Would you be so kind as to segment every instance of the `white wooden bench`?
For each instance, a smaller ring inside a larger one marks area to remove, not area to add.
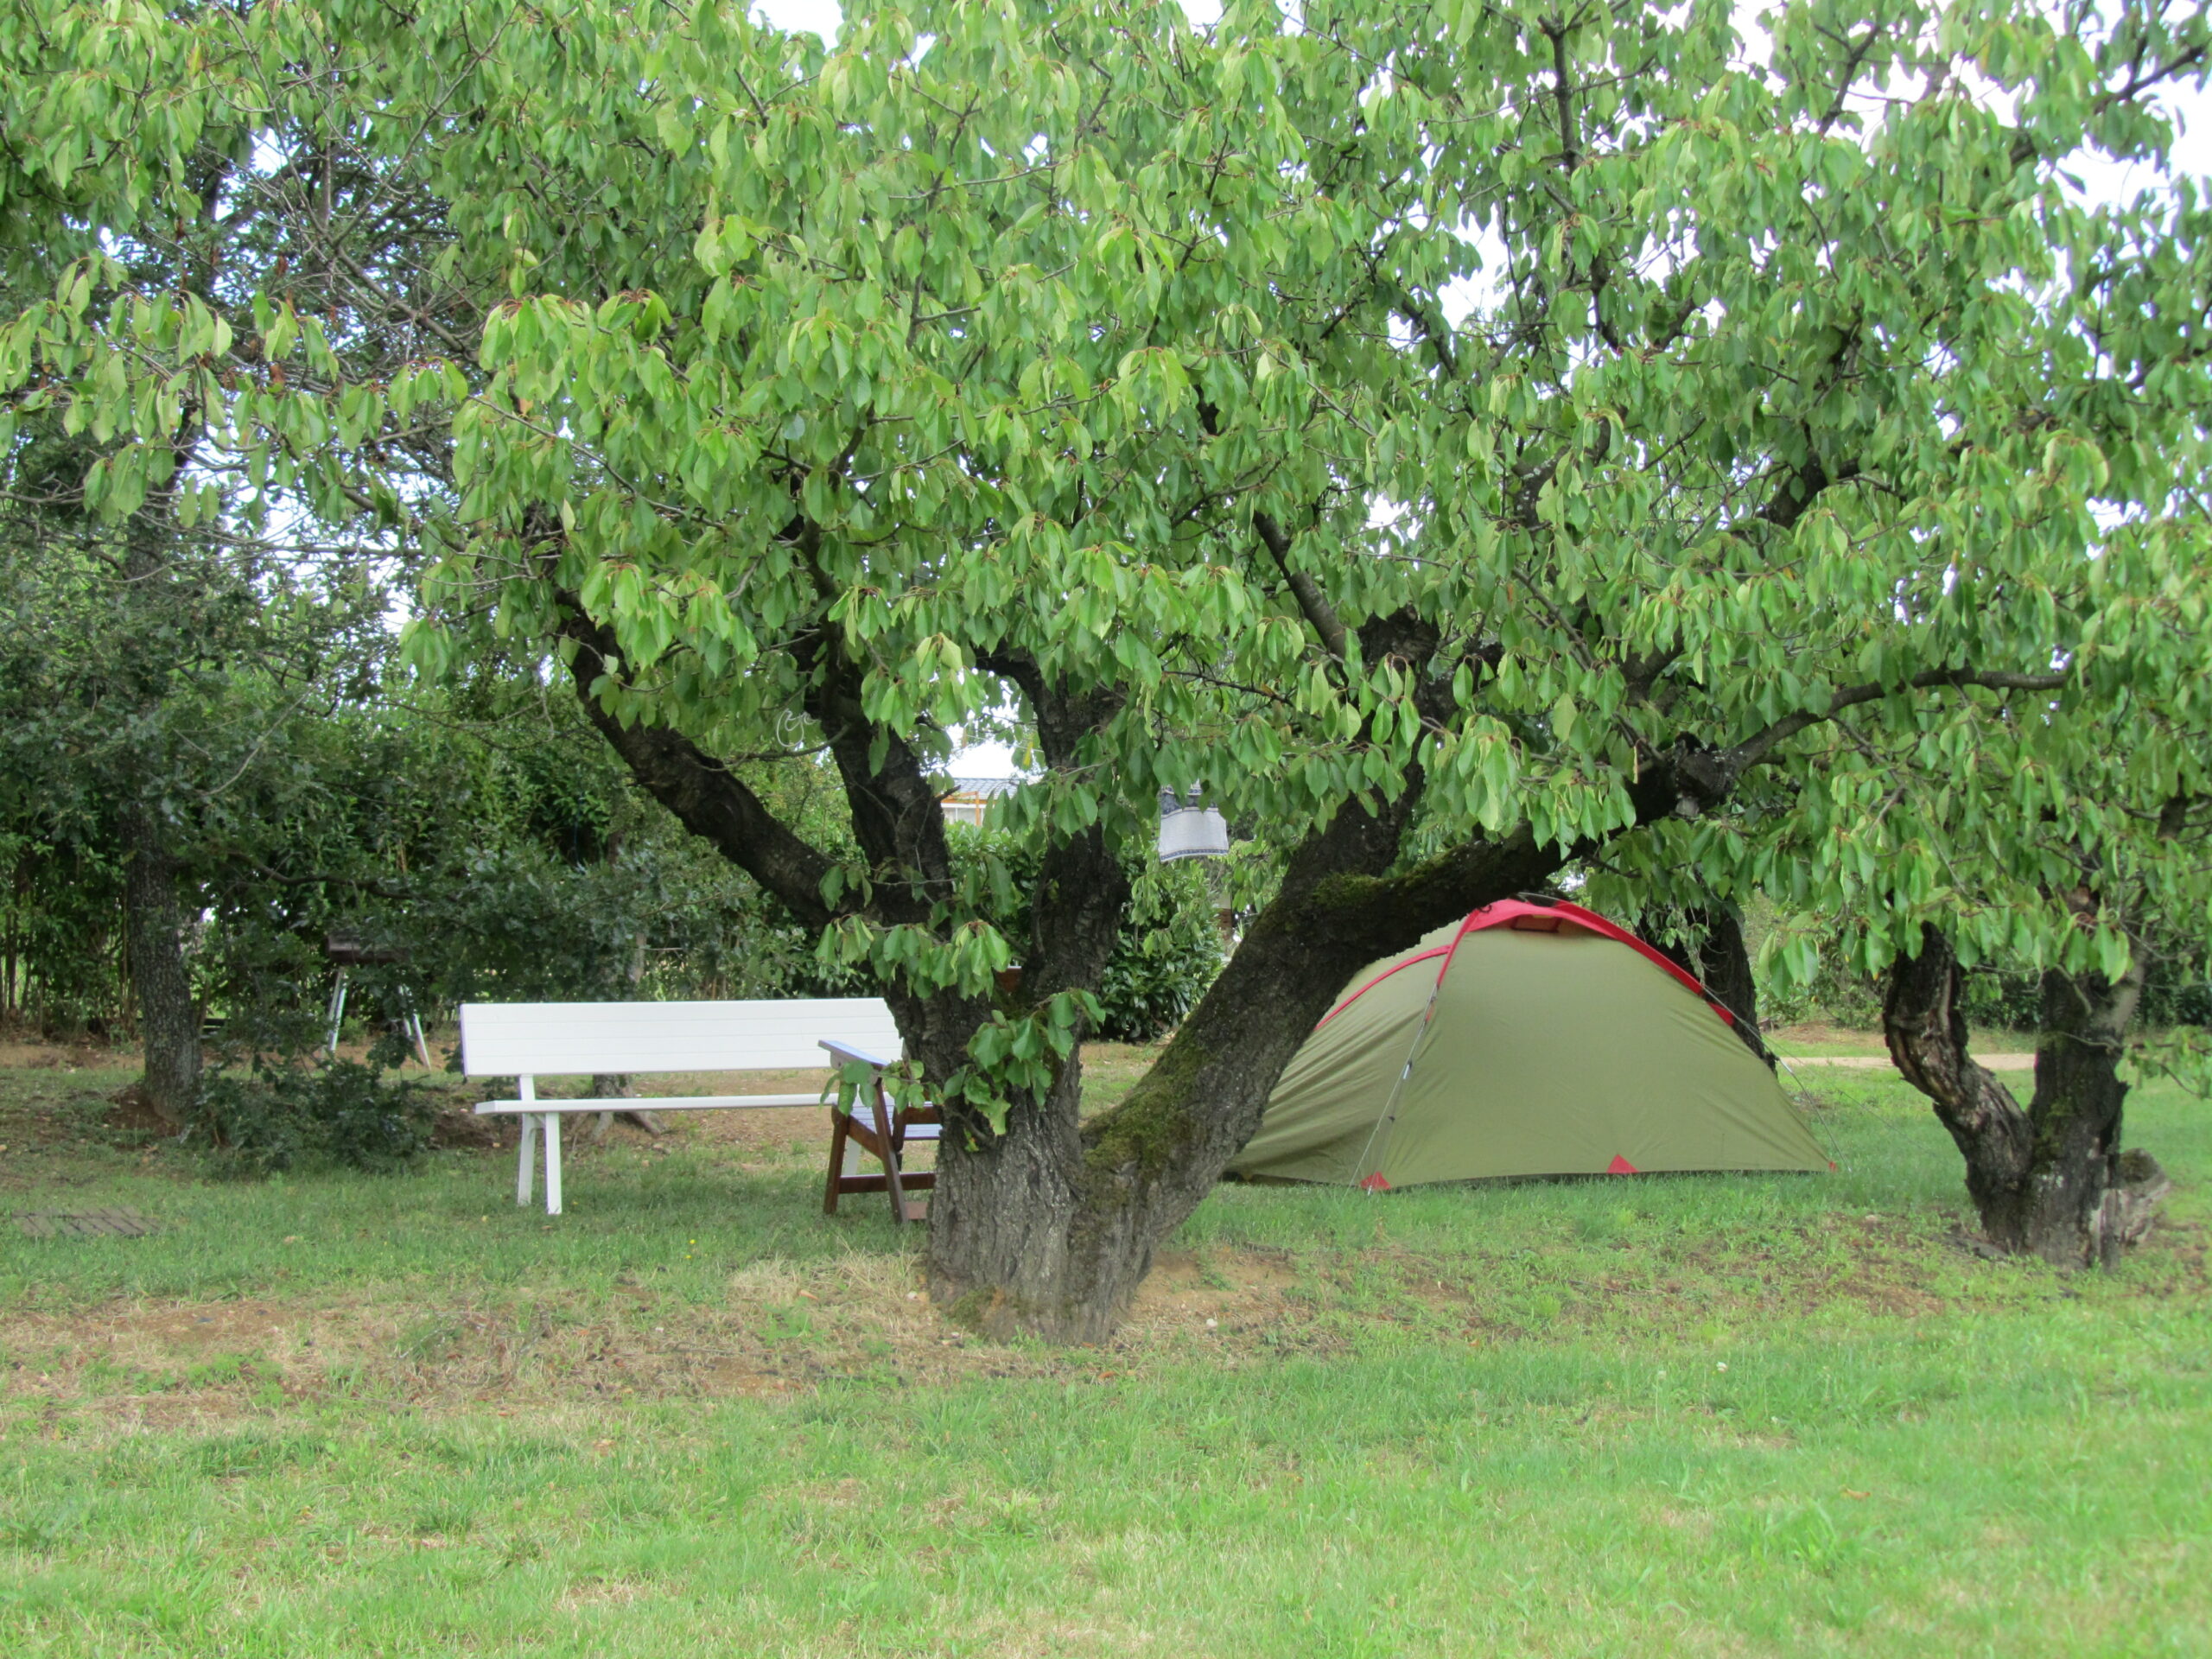
[[[810,1093],[636,1098],[540,1098],[536,1085],[543,1077],[819,1068],[828,1058],[861,1061],[878,1068],[877,1078],[837,1114],[841,1128],[849,1113],[883,1118],[880,1071],[903,1052],[896,1024],[886,1003],[879,997],[786,1001],[503,1004],[465,1003],[459,1008],[462,1069],[466,1077],[518,1077],[518,1097],[480,1103],[479,1115],[518,1115],[522,1119],[516,1203],[527,1205],[532,1196],[537,1141],[543,1136],[546,1213],[563,1213],[559,1118],[576,1113],[647,1109],[662,1111],[817,1106],[836,1102],[835,1083]],[[935,1129],[908,1128],[894,1138],[887,1122],[879,1134],[833,1137],[831,1181],[838,1182],[840,1154],[848,1138],[897,1157],[904,1139],[933,1137]],[[847,1176],[845,1190],[889,1190],[898,1220],[909,1219],[894,1172],[881,1178]]]

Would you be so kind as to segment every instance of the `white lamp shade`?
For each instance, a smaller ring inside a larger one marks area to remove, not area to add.
[[[1162,812],[1158,839],[1159,857],[1163,863],[1185,858],[1226,856],[1230,849],[1228,827],[1221,811],[1213,808],[1185,807]]]

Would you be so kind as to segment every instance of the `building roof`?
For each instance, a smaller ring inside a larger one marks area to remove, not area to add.
[[[993,799],[1009,794],[1015,790],[1022,780],[1010,778],[973,778],[954,777],[950,779],[952,785],[950,798]]]

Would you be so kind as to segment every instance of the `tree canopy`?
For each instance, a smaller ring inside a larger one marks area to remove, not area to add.
[[[6,103],[23,115],[0,186],[54,289],[0,335],[0,385],[111,448],[86,491],[111,517],[171,488],[181,512],[251,525],[289,512],[423,561],[412,659],[435,674],[492,639],[540,642],[637,779],[890,996],[922,1071],[951,1111],[931,1272],[989,1324],[1096,1334],[1252,1126],[1279,1069],[1350,970],[1458,912],[1586,865],[1623,884],[1884,894],[1868,955],[1910,944],[1920,917],[2024,874],[2044,820],[2088,798],[2099,724],[2152,703],[2187,718],[2130,747],[2131,804],[2091,830],[2156,850],[2136,805],[2202,792],[2202,711],[2169,694],[2201,667],[2209,260],[2198,187],[2164,176],[2164,87],[2207,73],[2201,8],[1820,0],[1782,5],[1747,39],[1729,5],[1232,4],[1202,30],[1171,6],[1035,1],[852,7],[835,48],[749,22],[738,5],[80,6],[17,0],[0,45]],[[1196,783],[1282,849],[1282,883],[1223,976],[1124,1105],[1079,1123],[1077,1053],[1158,787]],[[956,868],[935,799],[959,727],[1009,706],[1034,728],[1041,770],[1005,810],[1036,850],[1027,939],[991,924],[1004,868]],[[2012,947],[2062,967],[2113,966],[2132,950],[2115,913],[1974,904]],[[849,848],[798,834],[730,763],[821,757],[842,783]],[[2065,170],[2087,152],[2141,162],[2162,184],[2120,206],[2086,205]],[[111,250],[133,238],[175,251],[173,285],[134,278]],[[1976,762],[1998,729],[2024,756],[2008,776]]]

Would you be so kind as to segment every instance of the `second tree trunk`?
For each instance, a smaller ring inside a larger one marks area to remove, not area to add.
[[[2005,1253],[2033,1255],[2063,1267],[2109,1265],[2147,1230],[2170,1182],[2147,1154],[2121,1152],[2122,1108],[2128,1086],[2117,1077],[2126,1033],[2141,992],[2142,969],[2134,965],[2118,978],[2047,970],[2042,982],[2043,1029],[2037,1041],[2034,1091],[2024,1110],[2005,1085],[1969,1056],[1967,1023],[1959,1006],[1960,968],[1946,937],[1929,925],[1919,957],[1895,963],[1885,990],[1885,1038],[1903,1076],[1928,1096],[1965,1158],[1968,1191],[1989,1243]]]
[[[126,853],[125,893],[128,958],[137,1007],[144,1062],[142,1091],[146,1104],[169,1123],[185,1122],[196,1105],[201,1067],[198,1013],[184,961],[181,920],[177,899],[178,868],[164,846],[156,814],[142,805],[127,810],[122,826]]]

